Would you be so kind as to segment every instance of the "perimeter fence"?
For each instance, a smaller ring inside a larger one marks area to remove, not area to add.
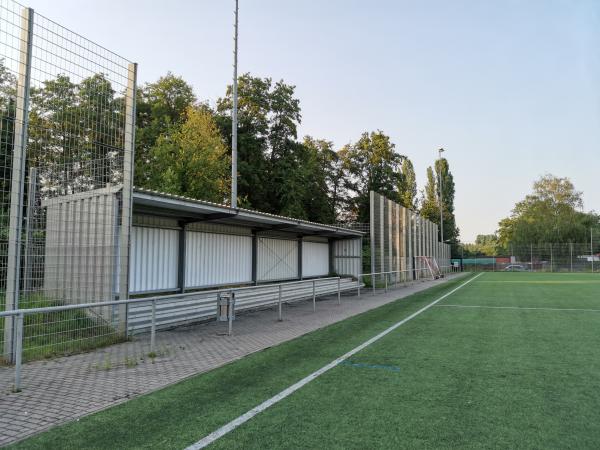
[[[127,267],[131,213],[132,161],[134,138],[136,65],[12,0],[0,0],[0,169],[3,175],[0,187],[0,311],[125,299],[128,294],[127,277],[113,276],[120,268]],[[24,323],[24,339],[34,341],[45,340],[50,334],[58,341],[78,341],[81,348],[122,339],[125,334],[123,309],[115,306],[93,308],[88,315],[72,310],[48,316],[30,315]],[[0,361],[15,362],[15,316],[0,317]],[[93,206],[77,201],[78,196],[92,190],[114,189],[120,187],[120,197],[102,198]],[[70,196],[74,201],[66,208],[55,200]]]
[[[506,254],[498,256],[491,256],[481,255],[451,260],[453,265],[465,271],[522,271],[545,272],[569,272],[600,273],[600,242],[591,241],[587,243],[547,243],[510,246],[510,250]]]

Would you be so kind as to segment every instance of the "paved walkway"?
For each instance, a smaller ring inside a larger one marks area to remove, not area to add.
[[[426,281],[414,283],[372,296],[371,292],[364,290],[360,299],[355,293],[343,295],[341,305],[337,305],[337,296],[318,299],[316,314],[312,310],[312,300],[284,306],[282,322],[278,322],[276,309],[247,312],[237,315],[232,336],[221,335],[226,331],[226,324],[213,322],[157,333],[157,356],[153,360],[148,357],[149,335],[138,336],[131,341],[83,354],[24,364],[22,372],[22,393],[9,393],[13,383],[14,368],[0,367],[0,446],[19,440],[57,425],[123,402],[129,399],[172,384],[199,373],[205,372],[252,353],[278,344],[433,286],[441,282]]]

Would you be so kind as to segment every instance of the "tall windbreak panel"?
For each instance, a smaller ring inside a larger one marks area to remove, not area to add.
[[[371,191],[370,196],[371,211],[370,217],[371,273],[376,273],[375,282],[388,280],[393,283],[407,280],[409,276],[408,269],[413,266],[410,257],[412,251],[409,247],[412,242],[410,235],[411,226],[410,222],[411,214],[409,210],[377,193]]]
[[[127,277],[119,277],[119,273],[128,273],[135,115],[136,65],[12,0],[0,0],[0,164],[3,176],[0,191],[0,311],[81,303],[93,303],[127,297]],[[84,313],[69,311],[28,316],[22,328],[18,317],[0,318],[0,343],[4,362],[14,362],[16,345],[22,345],[25,358],[43,354],[57,354],[75,351],[121,338],[125,332],[125,311],[116,307],[96,307]]]
[[[371,273],[375,273],[375,283],[394,282],[401,282],[411,279],[431,278],[432,269],[440,268],[443,272],[449,270],[449,245],[438,241],[439,231],[437,225],[414,212],[379,194],[371,191],[370,196],[370,233]]]

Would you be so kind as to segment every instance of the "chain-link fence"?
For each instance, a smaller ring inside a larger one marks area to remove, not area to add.
[[[127,277],[118,278],[120,267],[127,267],[131,194],[132,155],[134,131],[135,65],[115,54],[12,0],[0,0],[0,167],[3,173],[0,197],[0,310],[7,310],[113,300],[127,297]],[[85,312],[73,310],[43,316],[29,315],[24,324],[23,341],[27,356],[42,356],[75,351],[120,339],[124,334],[122,311],[117,308],[93,308]],[[0,345],[4,362],[15,362],[15,337],[14,317],[0,318]],[[94,191],[99,193],[97,203],[83,202],[77,197]],[[118,201],[111,202],[101,195],[106,190],[121,192]]]
[[[516,245],[511,245],[506,253],[499,256],[491,256],[481,255],[461,258],[452,260],[454,265],[459,266],[466,271],[512,271],[555,272],[577,272],[600,273],[600,242],[591,241],[587,243],[551,243]]]

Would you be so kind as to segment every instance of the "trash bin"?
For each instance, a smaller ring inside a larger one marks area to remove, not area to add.
[[[217,321],[225,322],[230,320],[235,320],[235,293],[230,291],[230,292],[218,292],[217,313]]]

